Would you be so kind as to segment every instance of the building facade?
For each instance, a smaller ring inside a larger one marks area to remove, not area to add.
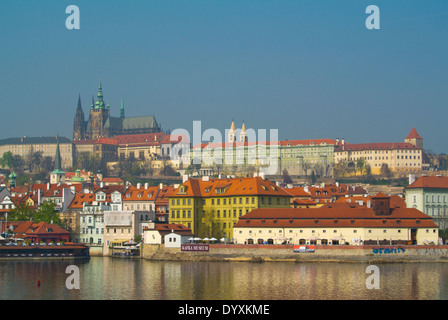
[[[434,219],[435,223],[439,225],[442,230],[448,228],[448,177],[440,176],[422,176],[416,180],[405,188],[405,196],[406,206],[409,208],[414,208],[423,212]]]
[[[182,224],[191,229],[194,234],[209,238],[214,237],[219,239],[225,237],[231,240],[233,237],[233,226],[238,220],[238,218],[257,208],[286,208],[290,206],[290,201],[291,195],[280,188],[270,181],[260,177],[246,178],[222,179],[209,179],[205,177],[202,179],[189,179],[172,192],[169,197],[169,208],[170,212],[169,219],[170,223]]]
[[[366,165],[370,166],[372,174],[382,174],[381,168],[386,165],[392,172],[399,172],[408,173],[421,171],[423,164],[423,139],[418,135],[417,131],[413,128],[409,135],[405,138],[405,142],[401,143],[370,143],[352,144],[344,142],[339,143],[339,147],[335,150],[335,164],[344,163],[348,166],[356,167],[357,160],[364,159]]]
[[[291,140],[279,141],[276,139],[269,141],[256,141],[254,130],[246,128],[244,122],[241,130],[235,129],[235,125],[233,121],[231,127],[228,131],[226,142],[213,142],[198,144],[192,147],[190,158],[196,164],[200,164],[205,167],[212,167],[218,164],[223,168],[223,172],[230,173],[234,173],[235,167],[239,167],[243,173],[252,168],[260,169],[267,168],[266,174],[282,174],[285,169],[289,174],[307,176],[313,172],[317,175],[324,177],[329,177],[333,176],[334,152],[337,145],[337,140],[327,139]]]
[[[234,237],[236,242],[240,244],[278,244],[282,243],[297,244],[337,245],[342,244],[356,245],[363,244],[380,244],[384,245],[393,244],[438,244],[439,240],[438,233],[438,227],[431,217],[414,208],[391,208],[389,198],[382,194],[378,194],[372,198],[371,206],[360,206],[355,203],[335,203],[312,209],[306,208],[272,209],[257,209],[241,217],[234,227]]]
[[[17,155],[26,160],[33,156],[36,153],[40,153],[41,157],[50,157],[54,160],[58,147],[59,142],[60,160],[60,164],[61,168],[69,168],[73,166],[74,154],[74,148],[71,140],[65,137],[25,137],[27,136],[19,138],[9,138],[0,140],[0,158],[6,152],[10,151],[13,155]]]

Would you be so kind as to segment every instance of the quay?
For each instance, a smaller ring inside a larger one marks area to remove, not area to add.
[[[181,248],[173,248],[162,245],[152,245],[144,244],[142,247],[141,258],[144,259],[158,261],[216,261],[229,262],[233,261],[260,262],[347,262],[386,263],[425,262],[448,262],[448,245],[317,245],[313,246],[287,245],[264,245],[212,244],[208,245],[208,251],[182,251]]]
[[[21,244],[7,245],[4,244],[0,246],[0,260],[19,260],[17,259],[35,260],[39,259],[52,260],[79,259],[90,259],[89,248],[83,244],[75,243],[66,243],[62,245],[45,245],[41,244],[37,245],[25,245]]]

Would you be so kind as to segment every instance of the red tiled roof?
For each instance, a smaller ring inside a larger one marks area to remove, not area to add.
[[[108,178],[104,178],[103,177],[102,182],[109,183],[111,182],[124,183],[124,181],[122,179],[114,177],[110,177]]]
[[[260,195],[283,196],[291,197],[291,195],[281,188],[269,180],[265,180],[260,177],[251,177],[247,178],[211,179],[208,181],[204,181],[201,179],[195,179],[191,178],[181,185],[186,187],[185,193],[180,193],[180,188],[176,189],[170,197],[224,197],[238,195]]]
[[[421,149],[409,143],[368,143],[354,144],[346,143],[342,145],[341,145],[337,148],[336,152],[347,151],[373,150],[384,150],[405,149]]]
[[[355,203],[362,202],[363,206],[367,205],[367,201],[372,199],[372,196],[351,196],[347,197],[341,197],[334,202],[335,203],[345,203],[343,202],[350,203]],[[392,195],[387,197],[391,198],[390,199],[390,206],[391,208],[406,207],[406,203],[404,199],[397,195]]]
[[[303,187],[295,187],[291,188],[284,188],[283,190],[291,195],[291,196],[296,197],[307,197],[307,198],[311,197],[310,193],[306,192]]]
[[[169,135],[164,135],[161,140],[160,143],[163,144],[173,144],[181,142],[184,143],[188,143],[190,142],[187,136],[183,134],[178,134],[174,135],[173,134]]]
[[[412,128],[412,129],[406,138],[407,139],[412,139],[416,138],[418,139],[422,139],[422,138],[418,133],[415,128]]]
[[[274,209],[268,208],[256,209],[241,217],[234,227],[340,227],[369,227],[373,228],[402,227],[419,227],[436,228],[438,227],[429,216],[414,208],[395,208],[391,210],[391,214],[386,216],[376,216],[372,208],[362,207],[355,204],[339,203],[326,205],[318,208],[278,208]]]
[[[68,234],[70,233],[57,225],[44,222],[35,223],[31,221],[25,221],[21,223],[13,230],[14,235],[15,234],[28,234],[32,233],[33,235],[42,234],[52,234],[56,233],[60,234],[63,233]]]
[[[163,135],[165,135],[162,133],[150,133],[146,134],[142,134],[122,135],[114,136],[114,138],[117,142],[119,146],[126,145],[159,145]]]
[[[448,188],[448,177],[444,176],[422,176],[419,178],[410,185],[406,187],[406,189],[415,188]]]
[[[95,201],[96,198],[94,193],[77,193],[73,199],[69,207],[69,208],[74,209],[80,208],[82,209],[85,202],[89,203]]]
[[[133,186],[131,186],[126,192],[123,198],[123,201],[155,201],[157,193],[159,189],[159,187],[149,187],[146,189],[143,187],[138,188]]]
[[[172,232],[185,236],[193,236],[191,229],[190,229],[184,225],[180,224],[155,224],[155,226],[154,230],[158,231],[162,237],[163,236]]]

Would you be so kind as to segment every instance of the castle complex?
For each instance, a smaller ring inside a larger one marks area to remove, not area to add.
[[[100,82],[97,97],[97,101],[95,102],[92,96],[92,103],[90,109],[89,119],[86,121],[79,96],[78,103],[74,121],[73,134],[73,140],[92,140],[103,137],[112,137],[118,135],[140,134],[161,132],[161,129],[154,116],[147,116],[127,118],[125,116],[124,103],[123,98],[121,102],[120,117],[112,117],[110,114],[110,106],[105,104],[103,97],[102,86]]]

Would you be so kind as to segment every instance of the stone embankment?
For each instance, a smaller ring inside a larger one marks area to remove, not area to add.
[[[345,245],[337,246],[314,246],[314,252],[294,252],[294,245],[209,245],[209,250],[199,252],[183,251],[179,248],[167,248],[163,245],[143,245],[141,254],[142,258],[155,261],[217,261],[226,262],[231,261],[264,262],[338,262],[394,263],[411,262],[448,262],[448,246],[425,245],[417,246],[404,246],[400,245],[394,246],[349,246]]]

